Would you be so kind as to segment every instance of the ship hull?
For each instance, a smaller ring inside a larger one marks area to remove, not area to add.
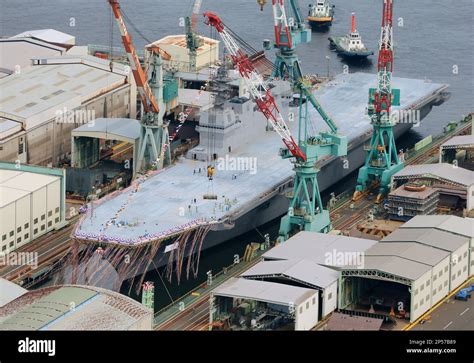
[[[350,51],[341,46],[341,37],[329,37],[328,39],[330,43],[330,47],[335,50],[338,55],[345,58],[352,59],[361,59],[366,58],[374,54],[373,51],[368,50],[354,51]]]
[[[223,225],[217,225],[211,229],[205,238],[201,250],[201,252],[219,245],[253,230],[275,219],[280,217],[287,212],[288,205],[289,201],[285,194],[292,185],[292,178],[283,181],[276,187],[268,192],[265,199],[261,199],[257,202],[244,213],[236,218],[232,222],[232,229]],[[321,192],[326,190],[362,166],[365,161],[366,153],[364,149],[364,144],[369,140],[371,135],[366,134],[351,142],[347,157],[349,167],[345,168],[341,158],[334,158],[329,160],[321,166],[318,176],[318,181]],[[163,243],[154,259],[154,263],[150,265],[150,270],[153,269],[163,267],[167,265],[169,252],[164,252],[168,245],[168,251],[173,242]],[[413,123],[401,123],[394,126],[394,132],[396,139],[412,128]],[[433,101],[420,108],[420,116],[422,120],[431,110],[436,101]],[[141,274],[146,271],[135,271],[135,275]],[[186,251],[184,255],[188,256],[190,251]]]
[[[331,17],[318,18],[312,17],[308,17],[308,23],[311,27],[313,29],[327,28],[331,26],[332,24],[333,18]]]

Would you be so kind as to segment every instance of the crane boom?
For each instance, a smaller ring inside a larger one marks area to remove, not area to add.
[[[240,74],[247,86],[252,97],[255,101],[259,109],[274,128],[291,154],[300,161],[307,161],[305,153],[300,148],[294,139],[283,117],[280,112],[275,100],[270,91],[265,85],[262,78],[256,71],[246,55],[239,47],[237,43],[217,14],[208,11],[203,14],[206,18],[206,24],[212,26],[219,32],[224,43],[232,59],[233,63],[238,69]]]
[[[159,113],[159,109],[158,104],[148,83],[146,75],[141,65],[132,42],[131,37],[127,30],[126,26],[121,13],[120,5],[118,0],[108,0],[111,7],[120,30],[122,40],[132,71],[133,76],[135,80],[141,101],[145,112]]]

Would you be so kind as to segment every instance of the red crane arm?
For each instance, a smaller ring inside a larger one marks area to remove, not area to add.
[[[128,32],[120,10],[120,5],[118,0],[108,0],[114,14],[114,16],[120,29],[122,40],[132,71],[132,73],[136,83],[138,92],[145,112],[151,112],[158,113],[159,109],[158,104],[148,83],[146,74],[142,68],[134,47],[129,33]]]
[[[247,86],[252,97],[255,101],[259,109],[271,124],[282,140],[292,155],[299,160],[307,161],[307,158],[294,139],[284,119],[279,110],[275,100],[270,91],[265,85],[262,78],[255,69],[245,53],[240,48],[238,44],[219,17],[218,15],[212,12],[205,12],[206,24],[214,27],[219,33],[230,55],[234,65],[239,71],[240,74]]]

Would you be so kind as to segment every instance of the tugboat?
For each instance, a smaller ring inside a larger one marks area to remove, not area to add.
[[[329,37],[330,45],[340,55],[344,57],[351,58],[365,58],[375,53],[366,48],[359,33],[355,27],[355,15],[356,14],[352,13],[351,26],[351,33],[343,37]]]
[[[309,24],[313,29],[317,28],[321,28],[328,27],[332,25],[334,10],[335,5],[330,5],[327,0],[317,0],[316,4],[309,4],[308,20]]]

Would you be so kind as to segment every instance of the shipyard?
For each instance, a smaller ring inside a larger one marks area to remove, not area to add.
[[[437,351],[425,334],[456,334],[459,343],[474,329],[474,157],[472,53],[453,54],[465,44],[474,46],[467,32],[472,2],[461,0],[463,21],[447,25],[446,35],[427,21],[413,25],[419,17],[437,20],[443,11],[426,0],[410,5],[405,0],[374,0],[366,3],[338,0],[240,0],[233,4],[210,0],[161,1],[97,0],[49,6],[32,3],[20,18],[14,0],[5,0],[0,45],[0,335],[12,331],[152,331],[158,337],[171,331],[227,332],[264,332],[271,341],[273,331],[283,331],[288,340],[296,330],[329,341],[331,332],[370,331],[380,345],[370,354],[381,351],[386,332],[396,333],[407,344]],[[466,346],[452,343],[455,354],[466,354]],[[60,336],[56,338],[55,355],[64,354]],[[396,358],[408,357],[408,349],[396,353]],[[67,15],[57,20],[60,7]]]

